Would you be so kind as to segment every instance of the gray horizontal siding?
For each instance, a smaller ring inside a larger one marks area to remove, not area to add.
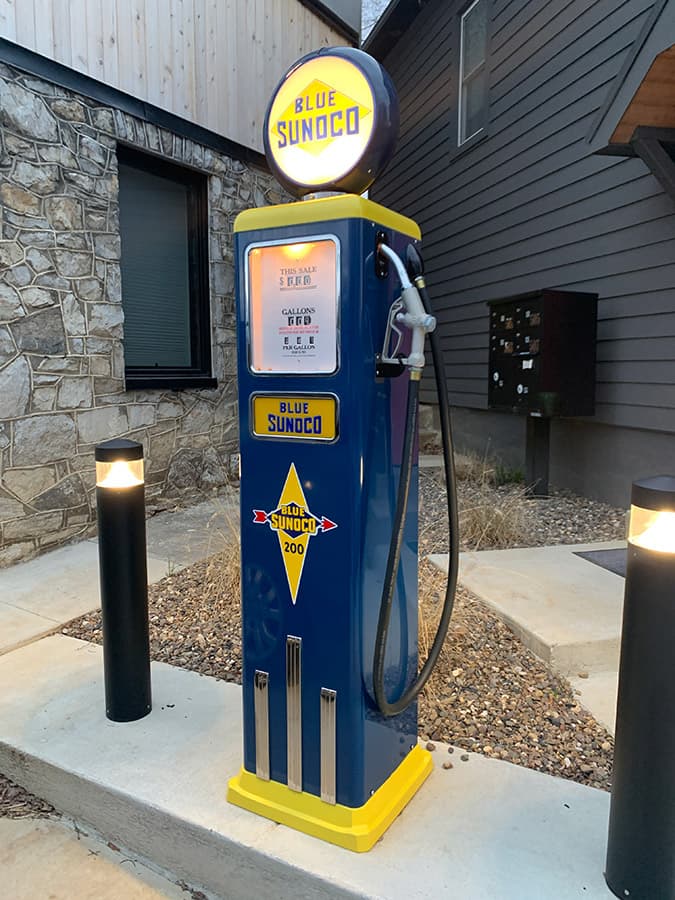
[[[647,315],[642,314],[629,317],[604,319],[598,322],[598,337],[601,342],[613,342],[617,340],[628,340],[633,341],[640,338],[669,337],[675,337],[675,312]]]
[[[456,147],[456,91],[459,14],[466,4],[434,0],[424,5],[412,26],[383,61],[401,97],[402,125],[396,156],[372,191],[373,198],[414,218],[421,224],[428,285],[436,308],[448,387],[454,404],[477,408],[486,407],[488,348],[487,300],[546,287],[599,293],[596,421],[617,425],[675,431],[675,206],[641,160],[590,156],[586,138],[593,120],[654,2],[650,0],[496,0],[492,3],[489,124],[484,139],[458,151]],[[423,383],[423,400],[435,400],[429,377]]]
[[[628,383],[621,384],[611,383],[598,383],[597,388],[597,402],[605,404],[619,405],[642,405],[657,408],[675,408],[675,384],[651,384],[648,392],[644,392],[642,384]]]
[[[599,361],[597,365],[597,375],[598,383],[636,383],[640,384],[646,380],[651,380],[651,383],[662,384],[668,384],[672,378],[672,366],[669,360],[640,360],[618,361],[613,359],[609,361]]]
[[[485,219],[475,218],[478,224],[470,225],[470,214],[461,218],[468,223],[463,229],[456,220],[428,234],[425,241],[426,248],[446,241],[446,251],[454,252],[468,246],[480,253],[480,243],[492,239],[496,244],[510,239],[514,241],[535,237],[541,234],[542,221],[549,217],[552,203],[556,206],[555,230],[583,221],[607,211],[614,211],[635,202],[644,202],[654,197],[656,201],[656,215],[668,215],[672,207],[672,203],[653,176],[644,174],[644,167],[640,160],[629,160],[630,166],[624,163],[622,172],[626,177],[620,196],[615,189],[616,173],[610,169],[590,174],[561,188],[555,189],[528,202],[522,191],[519,204]],[[491,208],[494,214],[496,205]]]
[[[593,421],[623,427],[638,428],[657,431],[670,432],[675,432],[675,409],[662,407],[651,407],[642,405],[612,404],[596,403],[596,412]]]

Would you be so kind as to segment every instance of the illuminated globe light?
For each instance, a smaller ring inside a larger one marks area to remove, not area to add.
[[[398,100],[390,77],[374,58],[356,48],[334,47],[314,52],[302,58],[289,69],[274,92],[265,118],[263,139],[267,160],[278,181],[292,193],[298,196],[324,191],[341,191],[360,194],[368,188],[390,160],[394,150],[399,124]]]

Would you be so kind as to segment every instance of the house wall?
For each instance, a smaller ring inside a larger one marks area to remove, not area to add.
[[[491,7],[489,122],[485,135],[457,149],[457,79],[460,15],[467,3],[430,1],[382,61],[395,81],[401,100],[402,129],[396,156],[371,193],[373,198],[416,219],[421,224],[428,283],[437,306],[451,400],[455,406],[482,411],[487,405],[488,323],[486,301],[545,287],[599,293],[596,410],[594,419],[556,423],[551,476],[557,485],[583,485],[586,492],[619,502],[621,493],[615,485],[638,475],[632,454],[609,453],[618,477],[605,477],[609,434],[618,446],[635,429],[629,443],[658,446],[662,465],[668,469],[675,422],[675,205],[641,160],[590,155],[587,138],[594,118],[653,4],[650,0],[570,0],[494,0]],[[505,417],[491,413],[493,446],[511,442]],[[435,401],[430,380],[424,382],[423,400]],[[580,459],[590,468],[581,482],[575,468]]]
[[[118,89],[254,149],[262,150],[262,124],[269,97],[284,72],[297,58],[319,47],[347,44],[348,39],[298,0],[87,0],[1,0],[0,5],[0,36]]]
[[[143,442],[146,456],[146,488],[150,506],[167,497],[190,496],[220,487],[228,480],[237,444],[233,246],[232,229],[235,216],[244,208],[283,199],[271,177],[233,158],[0,63],[0,566],[89,531],[95,516],[94,445],[120,435]],[[213,371],[218,380],[217,389],[174,392],[161,390],[125,391],[116,142],[120,141],[194,168],[209,176],[210,281]]]

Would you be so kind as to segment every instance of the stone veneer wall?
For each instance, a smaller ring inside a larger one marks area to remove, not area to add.
[[[283,199],[270,176],[184,138],[19,71],[0,65],[0,565],[5,565],[90,531],[95,517],[94,444],[121,435],[144,443],[146,458],[146,487],[149,501],[178,494],[189,497],[219,488],[228,480],[237,438],[234,328],[233,220],[241,209]],[[213,390],[125,390],[116,145],[118,140],[209,174],[209,226],[213,372],[220,386]]]

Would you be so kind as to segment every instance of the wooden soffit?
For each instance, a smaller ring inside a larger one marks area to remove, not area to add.
[[[629,144],[636,128],[642,126],[654,128],[675,128],[675,44],[657,55],[619,122],[611,137],[611,144]]]

